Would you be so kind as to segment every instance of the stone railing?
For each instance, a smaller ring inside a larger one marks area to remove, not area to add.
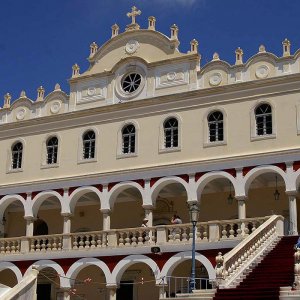
[[[39,252],[54,251],[58,251],[62,250],[62,245],[63,235],[59,234],[54,235],[40,236],[35,236],[31,238],[29,238],[30,248],[30,252]]]
[[[275,240],[278,236],[283,235],[283,217],[274,215],[270,217],[267,221],[254,231],[252,226],[252,234],[247,236],[239,245],[223,256],[221,251],[216,258],[216,284],[221,288],[235,287],[237,280],[256,258],[263,254],[263,250]]]
[[[21,238],[7,238],[3,239],[4,238],[0,239],[0,253],[3,254],[11,254],[20,253],[21,249]]]
[[[155,245],[182,244],[188,244],[192,242],[192,225],[189,223],[186,224],[168,225],[163,225],[152,227],[144,227],[116,229],[105,231],[99,231],[85,232],[28,237],[8,238],[0,238],[0,252],[5,255],[10,254],[44,252],[50,252],[70,250],[88,250],[111,247],[119,248],[124,247],[138,247]],[[260,225],[266,221],[269,217],[264,217],[260,218],[254,218],[242,220],[230,220],[201,222],[197,223],[196,230],[196,243],[225,241],[226,240],[231,241],[235,240],[239,241],[245,238],[252,232],[256,230]]]

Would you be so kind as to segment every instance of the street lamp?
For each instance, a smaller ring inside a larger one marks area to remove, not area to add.
[[[192,229],[192,239],[193,237],[192,244],[192,267],[190,283],[189,284],[189,288],[190,292],[194,290],[195,288],[195,245],[196,226],[198,219],[199,213],[199,209],[196,203],[194,203],[190,205],[189,212],[190,216],[190,220],[193,226]]]

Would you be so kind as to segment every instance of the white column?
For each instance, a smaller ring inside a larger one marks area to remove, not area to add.
[[[145,218],[149,219],[148,220],[148,227],[152,227],[153,225],[153,206],[151,205],[144,205],[143,207],[145,211]]]
[[[287,192],[289,201],[289,235],[298,235],[297,224],[297,205],[296,192]]]
[[[71,231],[71,220],[72,214],[70,213],[64,213],[60,214],[63,216],[63,234],[69,234]]]
[[[241,219],[245,219],[246,217],[246,199],[248,199],[244,196],[236,196],[236,199],[238,203],[238,218]]]
[[[111,222],[109,221],[111,221],[110,217],[111,219],[110,213],[111,215],[111,210],[109,209],[102,209],[102,210],[100,209],[101,213],[102,211],[103,217],[103,225],[102,227],[104,231],[110,230]]]
[[[107,285],[106,287],[108,291],[108,300],[116,300],[116,296],[117,286],[115,285]]]
[[[237,199],[238,207],[238,219],[245,219],[246,217],[246,197],[244,196],[236,196],[235,198]],[[244,235],[245,235],[245,225],[244,221],[241,225],[241,234]],[[246,235],[248,232],[247,230]]]
[[[72,214],[70,213],[64,213],[60,214],[63,216],[63,248],[64,250],[68,250],[72,249],[72,243],[70,234],[71,232],[71,220]]]
[[[33,236],[34,224],[34,217],[30,216],[26,216],[24,217],[26,221],[26,237],[31,237]]]

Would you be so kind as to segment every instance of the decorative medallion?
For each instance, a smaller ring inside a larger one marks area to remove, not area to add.
[[[218,86],[222,81],[222,75],[219,73],[214,73],[209,79],[209,81],[210,85],[214,86]]]
[[[21,108],[16,114],[16,119],[19,120],[23,120],[24,119],[26,114],[26,110],[23,108]]]
[[[176,77],[176,73],[174,72],[169,72],[167,75],[167,80],[170,81],[174,81]]]
[[[55,114],[58,113],[61,107],[61,102],[57,101],[56,101],[52,103],[50,109],[51,113]]]
[[[264,65],[262,65],[257,68],[255,73],[256,77],[261,79],[264,78],[268,77],[269,73],[269,69],[268,66]]]
[[[96,88],[95,87],[92,87],[88,88],[87,92],[88,96],[92,96],[96,94]]]
[[[134,54],[140,46],[138,42],[139,41],[134,40],[130,40],[126,45],[125,48],[125,52],[128,54]]]

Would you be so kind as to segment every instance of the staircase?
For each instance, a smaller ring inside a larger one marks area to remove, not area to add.
[[[236,288],[222,289],[218,289],[214,299],[215,300],[269,300],[267,299],[274,300],[279,299],[279,291],[280,287],[291,286],[294,279],[294,246],[296,243],[298,237],[283,237],[274,248],[267,255],[240,284]]]

